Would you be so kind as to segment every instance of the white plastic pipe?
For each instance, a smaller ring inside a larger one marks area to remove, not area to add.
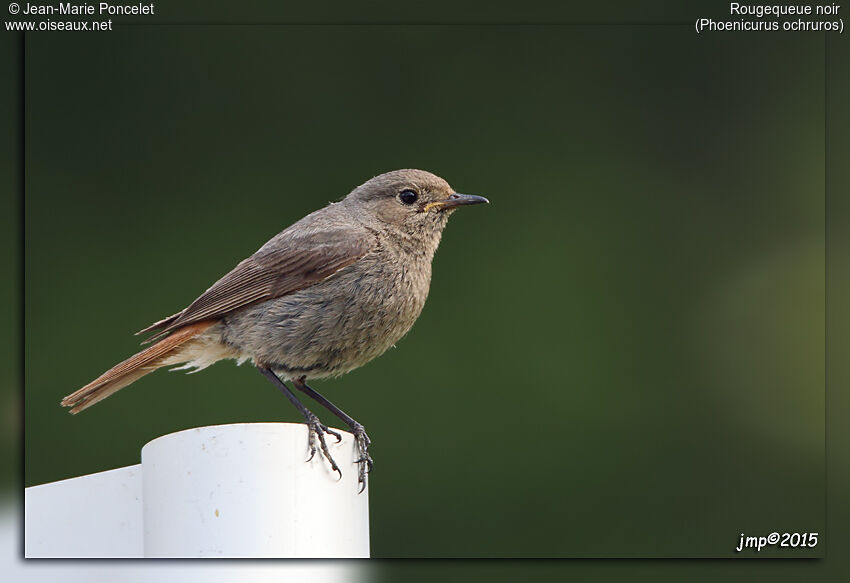
[[[26,488],[24,501],[25,520],[24,531],[25,556],[29,558],[137,558],[143,556],[142,517],[142,467],[136,465]]]
[[[369,557],[368,506],[368,488],[360,495],[357,477],[357,452],[352,434],[341,432],[343,439],[338,445],[332,436],[326,436],[331,453],[342,471],[341,480],[318,452],[308,464],[308,431],[304,424],[254,423],[196,428],[167,435],[149,442],[142,450],[144,549],[145,557]]]
[[[341,481],[318,453],[308,464],[307,426],[299,424],[261,423],[205,427],[178,432],[153,440],[142,449],[142,464],[27,488],[25,495],[25,556],[30,557],[328,557],[369,557],[368,489],[359,495],[354,437],[345,431],[341,444],[328,436],[329,449],[344,474]]]

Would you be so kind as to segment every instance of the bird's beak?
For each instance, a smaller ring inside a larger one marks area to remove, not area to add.
[[[444,211],[459,206],[489,203],[488,199],[482,196],[453,193],[444,201],[427,203],[423,208],[423,213],[432,210]]]

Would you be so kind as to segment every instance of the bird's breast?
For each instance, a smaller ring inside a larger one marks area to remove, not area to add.
[[[409,331],[424,307],[430,285],[431,269],[430,261],[420,261],[374,253],[319,283],[290,295],[266,301],[228,316],[226,320],[224,340],[249,355],[258,363],[271,366],[290,378],[300,377],[317,378],[342,374],[360,366],[386,351]]]

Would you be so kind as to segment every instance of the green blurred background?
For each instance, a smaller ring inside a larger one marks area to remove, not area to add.
[[[138,462],[140,446],[161,434],[194,426],[249,421],[301,421],[295,411],[256,371],[224,362],[198,375],[158,372],[75,418],[58,406],[58,400],[138,348],[132,332],[181,308],[277,231],[379,172],[401,167],[421,167],[442,175],[459,191],[486,195],[493,204],[456,213],[437,254],[429,303],[409,337],[377,361],[343,378],[314,385],[368,428],[377,465],[370,482],[372,550],[377,557],[478,556],[733,556],[739,535],[824,529],[824,44],[821,35],[696,35],[686,26],[302,26],[121,28],[107,35],[30,36],[27,43],[26,355],[25,482],[27,486]],[[821,546],[793,556],[821,556]]]

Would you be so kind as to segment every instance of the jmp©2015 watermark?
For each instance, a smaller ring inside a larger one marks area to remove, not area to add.
[[[816,546],[818,542],[818,533],[783,533],[773,532],[767,536],[747,536],[742,532],[738,544],[735,549],[737,553],[745,549],[753,549],[758,552],[763,548],[767,546],[773,546],[793,548],[812,548]]]

